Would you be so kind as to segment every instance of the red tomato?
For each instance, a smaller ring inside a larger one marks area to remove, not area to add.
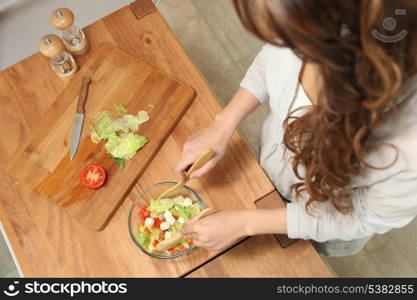
[[[152,243],[153,247],[156,247],[158,243],[158,240],[154,240]]]
[[[185,251],[186,249],[186,247],[182,245],[179,247],[179,251]]]
[[[164,232],[160,232],[159,236],[159,240],[162,241],[163,240],[165,235]]]
[[[91,164],[83,168],[83,169],[80,176],[80,180],[82,184],[88,188],[92,189],[96,189],[100,187],[105,183],[106,177],[106,173],[103,167],[99,166],[95,164]]]
[[[188,243],[189,246],[192,246],[193,244],[193,240],[189,240]]]
[[[142,212],[145,218],[149,217],[150,216],[150,212],[146,206],[142,209]]]
[[[154,218],[154,223],[153,227],[155,228],[159,228],[161,223],[161,220],[158,218]]]
[[[177,251],[173,248],[169,248],[168,251],[172,253],[175,253]]]
[[[179,219],[179,216],[174,215],[173,217],[176,219]]]

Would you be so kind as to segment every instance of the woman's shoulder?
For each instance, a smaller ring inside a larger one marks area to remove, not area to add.
[[[281,62],[287,62],[289,63],[294,60],[300,61],[301,59],[295,54],[293,50],[287,47],[280,47],[272,44],[266,43],[262,48],[261,52],[262,52],[270,59],[280,59]]]

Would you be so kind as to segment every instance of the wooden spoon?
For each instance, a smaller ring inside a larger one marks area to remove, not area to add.
[[[172,248],[176,246],[183,241],[184,237],[180,232],[173,234],[170,238],[164,240],[157,244],[157,245],[155,250],[160,251],[164,251],[168,249]],[[201,219],[201,218],[215,213],[219,211],[219,209],[210,208],[206,208],[194,217],[192,220],[197,220]]]
[[[176,184],[176,185],[162,193],[157,199],[166,198],[177,196],[181,191],[183,191],[184,186],[188,181],[191,174],[191,173],[200,168],[206,163],[214,156],[215,152],[211,149],[208,149],[202,153],[194,162],[189,168],[184,171],[185,177],[183,181]]]

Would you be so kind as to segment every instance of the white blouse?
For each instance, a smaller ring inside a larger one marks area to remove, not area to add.
[[[290,49],[266,45],[257,56],[244,77],[241,86],[253,94],[262,104],[268,100],[271,111],[264,122],[260,143],[261,147],[260,163],[278,191],[292,203],[287,204],[288,234],[289,238],[312,239],[319,242],[337,240],[348,241],[360,239],[367,239],[375,233],[382,234],[393,228],[406,226],[417,214],[417,97],[415,92],[416,84],[409,93],[413,98],[407,102],[407,109],[401,112],[401,118],[394,120],[387,120],[384,125],[373,133],[373,139],[379,141],[383,140],[394,144],[398,149],[398,160],[391,168],[380,170],[366,169],[361,176],[353,178],[353,207],[347,215],[339,213],[329,201],[315,205],[313,215],[305,210],[306,195],[297,200],[290,186],[299,181],[293,172],[288,155],[284,153],[283,135],[284,131],[283,122],[289,113],[298,107],[312,105],[298,81],[302,62]],[[366,159],[371,165],[383,167],[389,165],[395,157],[396,153],[391,147],[384,146],[367,155]]]

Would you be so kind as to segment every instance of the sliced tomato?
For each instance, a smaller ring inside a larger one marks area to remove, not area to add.
[[[168,251],[172,253],[175,253],[177,251],[173,248],[169,248]]]
[[[185,246],[181,245],[180,247],[179,245],[179,251],[185,251],[187,248]]]
[[[143,216],[140,212],[139,214],[140,221],[140,225],[144,226],[143,225],[145,224]]]
[[[160,219],[155,217],[154,219],[154,223],[153,227],[156,228],[160,228],[161,220]]]
[[[157,246],[158,242],[158,240],[154,240],[152,243],[152,246],[155,247]]]
[[[143,214],[145,218],[150,216],[150,211],[149,211],[147,206],[144,206],[142,209]]]
[[[179,216],[174,215],[172,216],[176,219],[179,219]]]
[[[96,189],[100,187],[105,183],[106,177],[106,173],[103,167],[100,166],[95,164],[91,164],[83,168],[83,169],[80,175],[80,180],[82,184],[88,188],[92,189]]]
[[[161,242],[164,238],[165,234],[162,230],[159,235],[159,239]]]
[[[193,240],[189,240],[188,243],[189,246],[192,246],[193,244]]]

